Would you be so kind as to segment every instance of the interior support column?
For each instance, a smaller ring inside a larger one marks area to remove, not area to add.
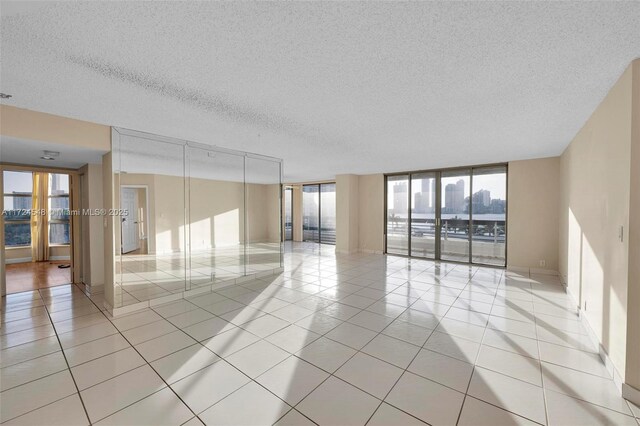
[[[359,224],[358,220],[359,208],[359,179],[358,175],[350,174],[336,176],[336,252],[343,253],[354,253],[358,251],[359,247]]]

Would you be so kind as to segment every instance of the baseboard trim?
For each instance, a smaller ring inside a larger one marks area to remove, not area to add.
[[[567,294],[571,299],[577,308],[580,321],[585,329],[590,340],[595,347],[598,348],[598,353],[613,381],[621,396],[625,397],[627,399],[624,395],[624,386],[629,386],[624,383],[622,375],[618,372],[606,350],[599,340],[596,334],[585,315],[574,294],[572,293],[564,280],[562,280],[562,284]]]
[[[24,263],[28,263],[32,262],[32,257],[26,257],[22,258],[6,259],[5,260],[5,264],[11,264]]]
[[[50,255],[49,260],[56,261],[70,261],[70,256],[51,256]]]
[[[624,398],[638,406],[640,406],[640,389],[637,389],[625,383],[622,386],[622,395]]]
[[[553,276],[560,276],[560,273],[557,271],[549,269],[535,268],[518,266],[508,265],[506,269],[507,271],[528,274],[546,275]]]
[[[340,254],[344,254],[349,255],[358,253],[359,251],[358,249],[352,250],[347,250],[335,248],[335,253]]]
[[[359,252],[369,254],[379,254],[381,255],[385,253],[381,250],[364,249],[360,249]]]

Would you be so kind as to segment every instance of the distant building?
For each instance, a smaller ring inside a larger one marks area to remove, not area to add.
[[[393,189],[393,202],[394,200],[393,209],[393,213],[400,214],[405,214],[408,210],[408,186],[406,182],[399,182],[394,184]]]
[[[21,195],[19,196],[13,197],[12,202],[13,200],[13,210],[30,210],[32,207],[32,194],[28,192],[17,192],[15,191],[11,193],[14,195]]]
[[[484,207],[488,207],[490,204],[491,199],[490,192],[490,191],[482,189],[477,192],[474,196],[473,202],[479,204],[483,205]]]
[[[422,179],[421,191],[414,194],[414,213],[431,213],[435,212],[435,179]]]
[[[454,184],[450,184],[446,185],[445,190],[445,209],[444,213],[460,213],[464,212],[465,202],[465,196],[464,198],[465,190],[465,185],[464,180],[460,179]]]

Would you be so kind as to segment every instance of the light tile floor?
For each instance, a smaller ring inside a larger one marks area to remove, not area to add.
[[[43,425],[105,424],[118,425],[154,424],[278,425],[412,425],[416,424],[473,425],[531,424],[574,425],[599,424],[638,425],[639,410],[623,400],[578,321],[571,303],[557,279],[551,276],[524,276],[495,269],[377,255],[335,255],[333,247],[314,244],[287,245],[284,275],[250,282],[112,319],[101,312],[101,298],[88,299],[77,287],[65,286],[7,296],[2,305],[0,422],[10,424]]]

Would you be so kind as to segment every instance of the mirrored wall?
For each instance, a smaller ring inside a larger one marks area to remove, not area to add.
[[[115,226],[115,254],[116,262],[114,307],[120,307],[198,289],[202,290],[232,284],[239,278],[259,273],[266,274],[278,272],[282,265],[281,208],[281,160],[121,129],[113,129],[113,154]]]

